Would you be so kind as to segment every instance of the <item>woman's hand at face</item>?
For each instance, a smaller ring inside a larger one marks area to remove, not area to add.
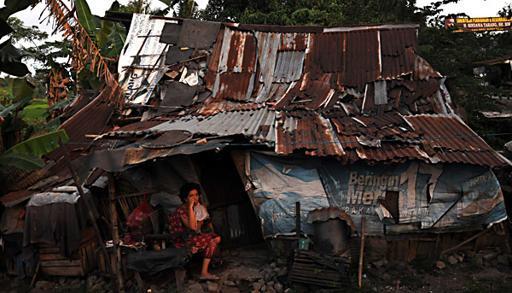
[[[189,197],[187,201],[187,206],[190,207],[195,207],[198,203],[198,199],[195,197]]]

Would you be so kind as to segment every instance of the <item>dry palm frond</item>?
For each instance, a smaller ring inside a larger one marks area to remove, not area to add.
[[[72,63],[73,69],[77,72],[87,69],[93,73],[101,80],[105,82],[106,86],[111,92],[109,100],[121,105],[123,101],[122,95],[122,91],[114,75],[109,69],[108,64],[101,54],[99,49],[79,21],[72,10],[65,5],[62,0],[46,0],[47,7],[55,19],[56,30],[62,31],[65,38],[70,39],[73,50],[73,58]]]
[[[50,71],[49,83],[48,88],[48,106],[52,106],[61,101],[67,98],[68,94],[68,86],[70,79],[66,77],[63,77],[62,71],[58,69],[54,68]]]

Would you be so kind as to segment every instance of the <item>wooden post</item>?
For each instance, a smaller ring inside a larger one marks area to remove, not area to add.
[[[301,216],[300,212],[301,208],[300,202],[296,202],[295,205],[295,212],[296,226],[295,228],[296,232],[297,244],[297,248],[300,249],[301,243],[300,238],[301,240]]]
[[[296,226],[296,234],[297,238],[300,238],[301,232],[301,206],[300,202],[296,202],[295,204],[295,208]]]
[[[105,243],[102,238],[101,234],[96,222],[96,219],[92,211],[92,208],[89,202],[86,198],[82,187],[80,183],[77,175],[72,166],[68,151],[65,145],[59,140],[59,144],[63,151],[64,159],[69,170],[72,176],[72,178],[76,186],[77,190],[79,194],[82,198],[87,210],[87,213],[92,223],[97,239],[97,241],[108,265],[110,262],[108,253],[106,249]]]
[[[363,264],[364,256],[365,236],[365,218],[366,217],[362,216],[361,221],[361,239],[360,252],[359,259],[358,278],[358,287],[361,288],[362,286],[362,280]]]
[[[120,242],[118,220],[118,216],[116,206],[116,191],[115,178],[112,173],[108,173],[108,186],[110,201],[111,222],[112,228],[112,235],[114,247],[114,255],[111,259],[111,265],[112,271],[116,276],[116,288],[118,292],[124,292],[124,284],[122,272],[121,261],[121,253],[119,244]]]

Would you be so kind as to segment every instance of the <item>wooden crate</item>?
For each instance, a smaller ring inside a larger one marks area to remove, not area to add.
[[[43,274],[58,276],[83,276],[98,267],[99,251],[97,248],[97,244],[94,233],[91,229],[87,229],[82,233],[83,239],[78,251],[69,257],[61,255],[58,247],[46,246],[39,245],[39,255],[40,269]]]

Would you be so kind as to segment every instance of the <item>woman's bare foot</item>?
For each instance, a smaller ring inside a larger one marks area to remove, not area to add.
[[[201,274],[200,279],[201,280],[208,280],[213,281],[221,279],[217,276],[213,274],[207,273],[205,274]]]

